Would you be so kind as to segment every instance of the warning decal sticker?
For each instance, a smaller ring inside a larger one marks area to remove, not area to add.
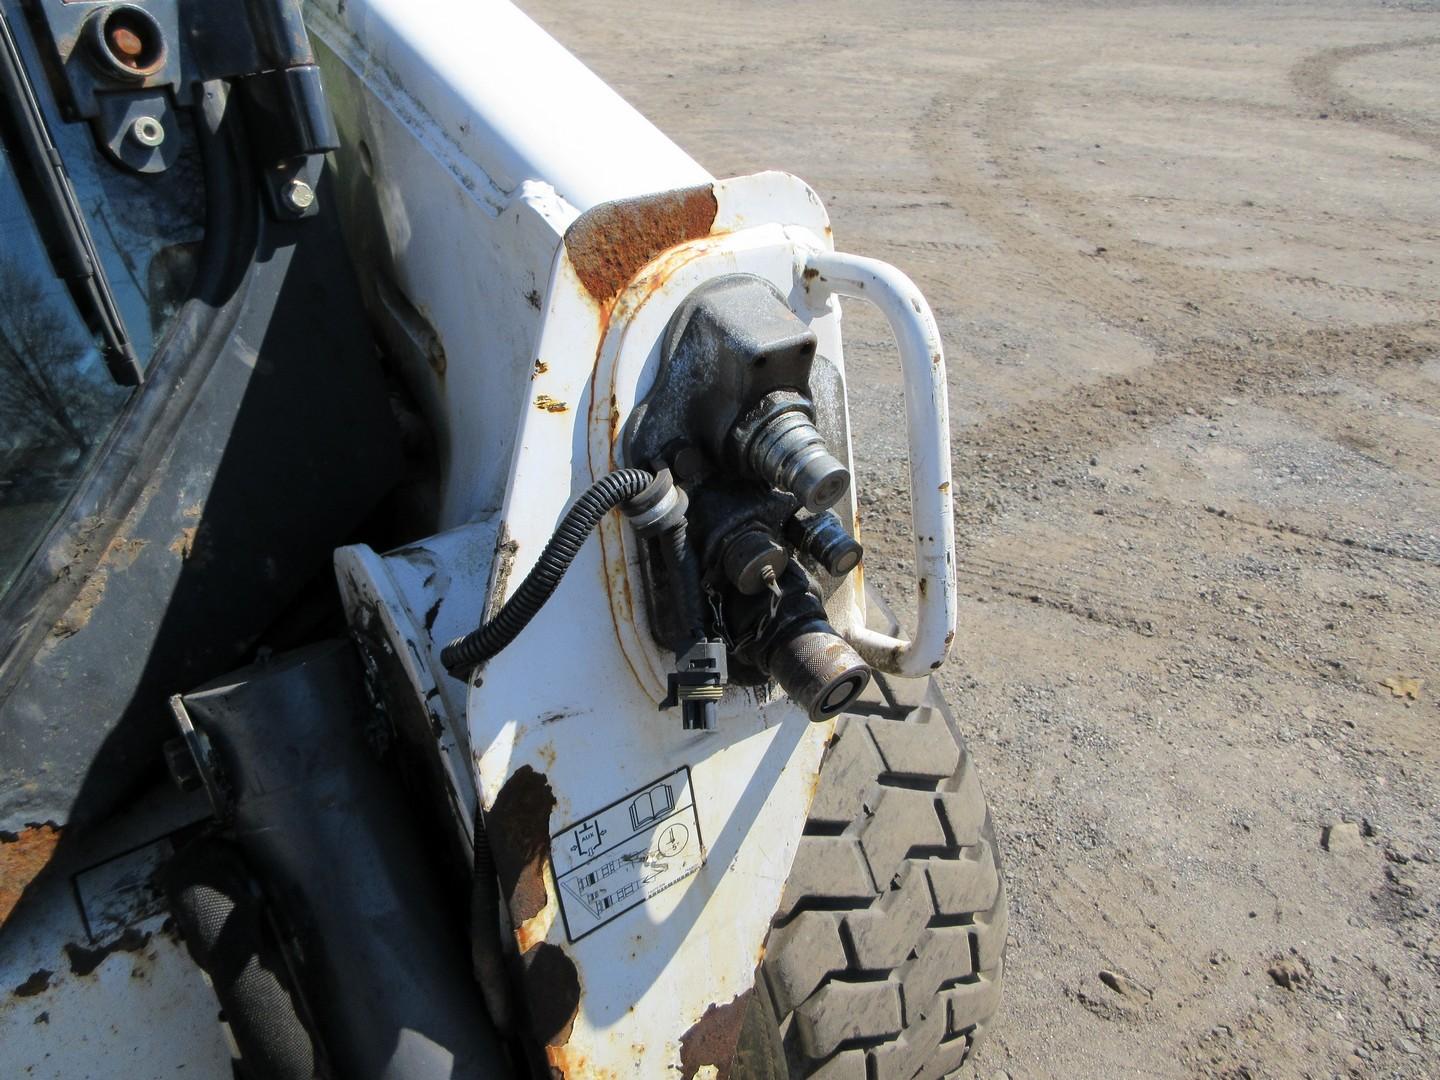
[[[691,788],[689,767],[683,767],[553,835],[550,849],[568,939],[573,942],[697,872],[705,860]]]

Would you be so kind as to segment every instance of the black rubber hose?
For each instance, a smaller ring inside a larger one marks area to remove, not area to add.
[[[553,593],[589,535],[606,513],[639,495],[655,479],[651,473],[637,469],[622,469],[604,476],[578,498],[567,512],[522,584],[492,619],[471,632],[445,646],[441,654],[442,663],[453,676],[463,677],[509,645],[538,612]]]
[[[310,1035],[302,1021],[284,962],[271,938],[266,920],[240,852],[228,843],[203,838],[190,844],[174,857],[164,876],[172,911],[192,958],[209,976],[241,1056],[237,1071],[246,1080],[312,1080],[317,1074],[317,1052]]]
[[[679,523],[659,537],[661,552],[671,584],[671,589],[677,610],[677,627],[683,639],[677,647],[677,653],[683,653],[690,645],[706,636],[704,603],[698,560],[688,541],[686,522],[682,518]]]

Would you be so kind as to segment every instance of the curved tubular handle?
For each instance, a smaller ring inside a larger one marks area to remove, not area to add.
[[[897,341],[903,375],[908,439],[912,519],[914,531],[918,624],[909,640],[896,639],[862,627],[850,635],[851,642],[867,662],[884,673],[902,676],[923,676],[942,664],[954,639],[957,605],[946,370],[939,332],[929,306],[914,283],[902,271],[878,260],[840,253],[810,252],[804,278],[807,290],[835,293],[872,302],[885,314]]]

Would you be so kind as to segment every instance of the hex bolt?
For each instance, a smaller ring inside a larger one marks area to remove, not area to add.
[[[159,120],[155,116],[143,115],[136,118],[132,123],[130,129],[130,135],[140,145],[150,148],[158,147],[164,142],[166,135],[165,129]]]
[[[287,182],[281,192],[281,198],[285,206],[296,214],[303,214],[315,204],[316,196],[314,189],[304,180],[297,177]]]
[[[144,44],[138,35],[131,28],[124,26],[116,26],[109,31],[108,40],[112,52],[118,60],[132,67],[137,66],[144,50]]]

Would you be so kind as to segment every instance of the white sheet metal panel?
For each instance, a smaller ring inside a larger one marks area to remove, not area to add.
[[[515,904],[517,945],[524,959],[551,950],[546,966],[570,964],[583,991],[568,1023],[551,1034],[550,1061],[563,1075],[667,1075],[679,1067],[682,1037],[713,1007],[729,1004],[751,987],[761,947],[797,845],[829,724],[811,724],[800,709],[767,688],[730,687],[721,702],[717,732],[682,731],[677,711],[657,711],[674,658],[650,638],[634,539],[620,518],[609,514],[600,525],[600,542],[587,543],[552,598],[510,648],[491,660],[470,692],[467,716],[497,859],[515,807],[506,790],[521,782],[554,801],[538,834],[548,839],[549,856],[529,864],[525,905]],[[497,603],[517,587],[575,495],[621,462],[616,442],[630,411],[654,381],[663,331],[676,308],[699,284],[725,273],[755,273],[773,282],[817,332],[820,353],[844,375],[836,311],[828,296],[812,299],[805,289],[806,256],[829,248],[824,211],[805,185],[783,174],[764,174],[715,185],[716,213],[710,234],[656,254],[612,300],[589,294],[572,261],[581,252],[563,251],[548,291],[534,405],[523,417],[500,530],[512,547]],[[592,845],[620,806],[634,806],[662,778],[684,772],[684,807],[675,811],[677,831],[655,828],[619,841],[639,869],[611,885],[587,863],[577,892],[573,849]],[[860,617],[852,582],[834,598],[832,616],[844,628]],[[588,917],[573,911],[585,898],[601,907]]]
[[[577,214],[601,202],[711,182],[709,174],[513,5],[492,0],[452,4],[411,3],[406,0],[311,0],[305,11],[343,144],[334,159],[351,249],[369,261],[425,316],[444,347],[436,362],[405,374],[438,438],[443,472],[442,529],[496,512],[503,496],[517,416],[526,400],[543,295],[564,230]]]
[[[679,1065],[681,1038],[710,1010],[747,992],[804,822],[829,725],[811,724],[800,709],[767,688],[728,690],[715,734],[684,732],[677,711],[658,711],[672,658],[649,638],[632,538],[613,514],[584,548],[549,603],[511,646],[490,662],[469,690],[462,720],[437,652],[455,631],[514,592],[575,495],[617,464],[615,443],[630,410],[654,379],[662,331],[677,305],[702,281],[736,271],[762,274],[775,283],[818,334],[821,354],[844,376],[837,304],[805,290],[805,258],[829,247],[829,224],[814,192],[793,177],[772,173],[723,182],[686,195],[715,207],[697,239],[657,252],[611,295],[595,295],[562,246],[549,279],[528,394],[518,416],[505,504],[498,515],[382,558],[362,548],[340,551],[336,562],[353,623],[364,606],[382,606],[390,646],[405,659],[408,679],[436,715],[445,745],[469,745],[497,859],[518,819],[505,798],[517,780],[545,798],[535,819],[518,823],[541,854],[526,867],[528,899],[512,901],[515,947],[527,969],[539,956],[567,967],[581,994],[548,1039],[550,1060],[565,1075],[664,1075]],[[843,629],[861,623],[856,579],[833,598],[831,616]],[[563,978],[530,986],[536,1001],[563,999]]]
[[[30,884],[0,933],[0,1076],[44,1080],[79,1080],[118,1077],[184,1077],[199,1080],[232,1080],[232,1056],[218,1017],[219,1003],[169,922],[164,900],[154,884],[154,873],[172,853],[171,832],[208,812],[202,794],[184,799],[161,789],[87,841],[83,851],[64,841],[48,867]]]

